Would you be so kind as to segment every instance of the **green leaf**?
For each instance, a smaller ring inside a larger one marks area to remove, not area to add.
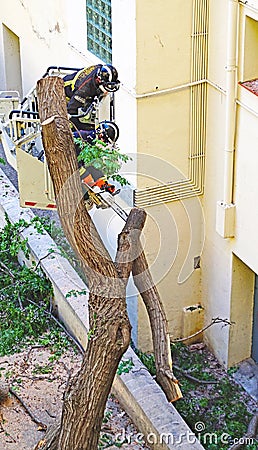
[[[131,358],[128,359],[124,360],[123,359],[120,363],[117,370],[117,374],[120,375],[123,373],[129,373],[134,365],[134,364]]]
[[[97,169],[102,170],[107,178],[111,177],[113,180],[118,181],[122,185],[130,184],[124,177],[120,176],[118,172],[121,168],[123,163],[125,163],[130,159],[128,155],[122,154],[119,147],[115,145],[111,146],[101,141],[96,139],[90,144],[84,141],[80,138],[75,138],[75,143],[82,149],[78,157],[78,161],[82,161],[85,167],[91,165]]]

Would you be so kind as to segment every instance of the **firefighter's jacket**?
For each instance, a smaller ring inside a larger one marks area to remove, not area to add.
[[[74,115],[78,114],[78,108],[82,108],[86,111],[96,96],[97,96],[100,101],[103,98],[104,94],[98,86],[98,81],[97,76],[99,69],[102,65],[96,65],[86,68],[85,68],[68,75],[63,78],[64,82],[65,91],[67,102],[68,100],[67,109],[69,114]]]

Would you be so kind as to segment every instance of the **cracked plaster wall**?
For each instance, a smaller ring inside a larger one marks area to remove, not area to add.
[[[76,0],[76,9],[72,0],[43,0],[10,0],[1,4],[0,17],[0,55],[1,59],[0,78],[0,90],[11,89],[5,76],[5,65],[8,64],[8,53],[4,47],[2,35],[4,26],[18,36],[20,45],[20,55],[22,79],[23,91],[25,94],[34,86],[36,81],[44,74],[48,66],[56,65],[63,66],[81,67],[86,64],[83,54],[86,50],[86,19],[85,2],[82,0]],[[75,46],[78,51],[73,51]]]

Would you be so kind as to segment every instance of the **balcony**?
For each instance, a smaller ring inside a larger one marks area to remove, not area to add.
[[[252,110],[257,116],[258,112],[258,78],[254,78],[256,79],[248,80],[243,82],[239,82],[239,88],[240,86],[238,98],[237,104],[238,102],[241,106],[245,106]]]

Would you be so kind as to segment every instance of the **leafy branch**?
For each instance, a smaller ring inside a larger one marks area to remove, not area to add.
[[[119,182],[122,186],[130,183],[118,173],[122,166],[122,164],[127,162],[130,158],[129,156],[121,153],[119,147],[105,143],[102,141],[96,139],[90,144],[80,138],[75,138],[75,144],[81,148],[81,151],[78,157],[78,161],[81,161],[86,167],[90,165],[104,172],[107,177]]]
[[[13,224],[6,215],[6,223],[0,234],[0,343],[0,355],[9,354],[22,348],[29,342],[42,339],[48,343],[56,347],[65,346],[66,338],[57,331],[57,327],[52,325],[54,318],[51,314],[52,300],[53,293],[51,284],[42,271],[36,264],[29,268],[25,265],[21,266],[18,262],[18,254],[21,250],[28,258],[28,249],[26,245],[27,241],[22,239],[20,233],[32,224],[35,225],[36,219],[31,223],[22,219]],[[43,228],[38,230],[43,232]]]

